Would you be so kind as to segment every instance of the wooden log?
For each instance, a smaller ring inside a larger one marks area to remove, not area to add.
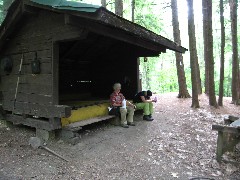
[[[56,130],[54,129],[59,129],[62,127],[58,125],[48,121],[48,120],[39,119],[29,118],[24,118],[23,116],[19,115],[7,114],[5,117],[6,120],[9,121],[13,122],[15,124],[20,124],[25,125],[36,128],[37,129],[43,129],[49,131]]]
[[[53,83],[52,90],[53,104],[59,104],[59,43],[55,42],[54,44],[53,42],[52,49],[53,56],[52,57],[53,61],[52,64],[53,64],[52,69],[52,81],[51,79],[52,85]]]
[[[95,32],[99,34],[123,41],[127,43],[133,44],[141,47],[148,48],[155,51],[156,53],[153,55],[157,55],[161,52],[166,52],[166,47],[151,43],[143,39],[138,38],[137,36],[133,36],[133,35],[129,33],[129,34],[126,33],[122,30],[118,28],[118,29],[98,23],[96,23],[93,21],[77,17],[71,16],[65,16],[65,22],[67,25],[71,25],[82,28],[86,27],[90,29],[90,31]],[[165,45],[165,38],[162,43]],[[149,55],[149,57],[151,53],[152,54],[154,53],[152,51]],[[168,43],[170,46],[170,41]]]
[[[228,119],[229,117],[229,121],[230,120],[233,122],[239,119],[240,118],[235,116],[229,115]]]
[[[35,94],[39,94],[51,96],[52,94],[52,84],[44,84],[44,85],[36,83],[30,83],[32,84],[24,83],[19,83],[18,89],[18,93]],[[15,94],[16,90],[16,84],[9,84],[3,88],[2,89],[3,92],[6,91],[14,92]]]
[[[51,118],[57,117],[60,118],[65,117],[69,117],[71,114],[71,107],[63,105],[44,105],[31,103],[23,102],[15,102],[15,107],[14,105],[14,101],[8,101],[7,103],[3,103],[3,109],[9,111],[13,111],[13,113],[18,114],[24,114],[36,116],[40,117]],[[14,107],[16,108],[13,108]]]
[[[235,127],[226,126],[218,125],[212,125],[212,130],[214,130],[224,132],[233,133],[237,135],[240,135],[240,129],[239,129]]]
[[[12,41],[8,44],[7,44],[5,48],[6,48],[5,54],[7,55],[14,54],[12,55],[23,53],[29,53],[34,52],[51,50],[52,43],[51,40],[44,40],[44,37],[43,39],[38,41],[34,39],[36,38],[34,37],[32,37],[32,39],[28,41],[23,39],[15,40]]]
[[[113,115],[105,115],[107,116],[102,116],[94,118],[90,118],[90,119],[83,120],[73,123],[69,124],[65,126],[64,125],[64,129],[70,130],[73,129],[75,130],[76,128],[84,126],[90,124],[98,122],[105,120],[106,120],[116,117]]]
[[[223,152],[224,140],[223,136],[223,132],[222,131],[218,131],[217,145],[216,158],[218,162],[220,162],[222,158]]]
[[[240,140],[239,137],[240,133],[240,129],[236,128],[237,127],[233,127],[218,125],[212,125],[212,130],[214,130],[218,131],[217,145],[216,158],[219,163],[222,159],[222,155],[226,152],[230,152],[234,151],[234,149],[236,145]]]
[[[52,74],[52,63],[50,62],[44,63],[40,62],[40,67],[41,71],[40,74]],[[26,63],[22,65],[21,75],[22,74],[32,74],[32,70],[31,63]],[[14,75],[18,75],[19,73],[19,63],[17,66],[13,66],[13,68],[11,74]],[[6,76],[5,74],[2,76]]]
[[[37,94],[21,92],[18,92],[16,97],[16,101],[21,102],[36,103],[44,105],[52,105],[52,97],[51,95]],[[3,91],[3,95],[4,97],[3,102],[4,104],[8,102],[9,101],[14,101],[15,99],[15,92],[13,91]]]
[[[2,79],[3,90],[8,90],[12,85],[12,87],[16,87],[16,84],[19,76],[19,84],[40,84],[42,86],[51,84],[52,80],[52,74],[40,74],[36,75],[30,74],[22,74],[20,75],[15,75],[3,76]]]

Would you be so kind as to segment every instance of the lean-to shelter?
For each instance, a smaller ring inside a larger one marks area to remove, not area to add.
[[[9,8],[7,15],[0,28],[0,48],[1,74],[0,91],[2,96],[1,101],[2,106],[1,111],[6,119],[17,124],[23,124],[37,128],[49,130],[59,129],[64,125],[81,120],[96,117],[102,116],[107,114],[107,102],[112,91],[112,87],[113,83],[118,82],[122,83],[123,92],[127,98],[132,98],[134,94],[138,91],[139,81],[139,70],[138,57],[148,57],[157,56],[168,49],[178,52],[184,53],[186,49],[171,41],[150,31],[143,27],[118,16],[102,7],[88,4],[63,0],[15,0]],[[101,113],[96,113],[98,110],[86,109],[89,105],[96,106],[96,109],[100,108]]]

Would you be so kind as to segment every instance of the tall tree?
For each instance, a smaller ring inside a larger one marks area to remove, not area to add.
[[[150,80],[150,74],[149,69],[148,58],[146,57],[144,57],[144,67],[143,71],[144,69],[145,79],[147,89],[151,89]]]
[[[216,98],[215,94],[215,90],[214,73],[214,66],[213,49],[213,43],[212,26],[212,0],[203,0],[206,1],[207,7],[206,5],[207,11],[207,18],[206,16],[207,22],[207,26],[205,30],[207,34],[208,43],[206,44],[207,46],[207,55],[209,70],[209,105],[213,106],[217,106]]]
[[[195,30],[194,19],[193,4],[193,0],[187,0],[188,6],[188,30],[189,40],[190,58],[191,75],[192,85],[192,103],[191,107],[195,108],[199,108],[198,93],[197,74],[197,65],[198,67],[197,58],[196,43]]]
[[[115,14],[119,16],[123,17],[123,1],[121,0],[115,0]]]
[[[106,8],[106,0],[101,0],[101,3],[104,8]]]
[[[224,19],[224,15],[223,0],[220,0],[220,15],[221,31],[221,56],[220,60],[221,58],[220,67],[220,73],[219,90],[219,95],[218,104],[219,106],[223,106],[223,96],[224,88],[223,90],[224,84],[224,57],[225,41],[225,32]]]
[[[207,32],[206,30],[208,21],[207,20],[207,2],[206,0],[202,0],[202,6],[203,22],[203,32],[204,48],[204,53],[205,69],[205,83],[204,81],[205,89],[205,94],[209,95],[209,67],[208,56],[207,52],[208,53],[207,47],[208,43]]]
[[[131,4],[132,6],[132,22],[134,22],[135,16],[135,0],[132,0]]]
[[[231,22],[231,26],[232,44],[232,101],[234,104],[238,104],[239,94],[238,96],[239,84],[239,68],[238,51],[238,47],[237,30],[237,0],[229,0],[230,10]]]
[[[187,98],[191,97],[187,89],[185,73],[184,68],[183,57],[181,53],[175,52],[176,62],[177,71],[178,79],[179,91],[178,98]],[[180,33],[179,26],[178,15],[177,0],[171,0],[172,15],[172,19],[173,31],[174,41],[179,45],[181,45]]]
[[[3,12],[3,4],[2,0],[0,0],[0,26],[2,22],[4,17]]]

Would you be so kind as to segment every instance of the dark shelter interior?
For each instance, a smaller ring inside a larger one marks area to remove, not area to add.
[[[103,99],[107,100],[112,91],[112,85],[117,82],[122,83],[122,92],[127,99],[132,99],[137,90],[138,84],[138,64],[137,57],[147,55],[149,50],[128,43],[92,33],[89,33],[86,39],[59,42],[59,96],[60,104],[65,100],[86,100]]]

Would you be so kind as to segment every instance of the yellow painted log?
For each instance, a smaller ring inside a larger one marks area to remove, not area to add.
[[[86,107],[82,107],[76,110],[72,110],[71,112],[71,116],[67,118],[61,118],[62,126],[83,120],[85,120],[91,118],[108,115],[108,111],[109,103],[100,103],[102,104],[88,106]],[[83,105],[92,104],[89,102],[80,102],[76,104],[79,105]]]

